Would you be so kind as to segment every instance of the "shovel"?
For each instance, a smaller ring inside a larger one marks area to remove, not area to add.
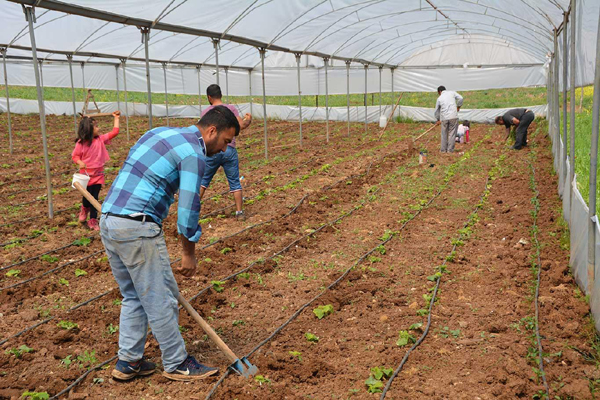
[[[258,372],[258,368],[250,363],[245,356],[240,359],[233,352],[223,341],[210,326],[196,311],[180,293],[177,300],[181,305],[200,326],[217,346],[226,356],[231,363],[232,364],[228,367],[240,375],[246,378],[250,378]],[[78,182],[73,182],[73,186],[101,213],[101,204]]]

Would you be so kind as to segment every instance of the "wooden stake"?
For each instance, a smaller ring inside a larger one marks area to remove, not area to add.
[[[397,107],[403,95],[403,93],[401,93],[397,100],[397,101],[393,109],[389,118],[387,119],[386,124],[379,136],[378,139],[379,140],[380,140],[386,129],[390,121],[393,117],[395,110]]]

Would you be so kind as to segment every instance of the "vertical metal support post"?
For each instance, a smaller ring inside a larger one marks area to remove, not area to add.
[[[324,58],[325,70],[325,85],[326,97],[325,101],[326,115],[326,142],[329,143],[329,115],[328,94],[328,66],[329,58]]]
[[[345,61],[346,65],[347,85],[347,135],[349,138],[350,134],[350,99],[349,101],[350,90],[349,86],[350,80],[350,61]]]
[[[3,60],[4,78],[6,95],[7,107],[8,126],[9,140],[9,153],[12,154],[13,152],[13,146],[12,127],[10,107],[10,100],[8,82],[7,78],[6,55],[6,47],[1,49]]]
[[[119,75],[119,65],[115,65],[116,79],[117,100],[117,110],[120,110],[120,94]]]
[[[261,65],[263,100],[263,108],[264,130],[264,137],[265,155],[265,159],[268,159],[268,145],[267,122],[266,96],[265,79],[264,61],[266,50],[263,48],[259,48],[260,55],[261,59]]]
[[[48,151],[46,128],[45,110],[40,79],[40,72],[37,67],[38,63],[35,36],[33,25],[35,17],[33,10],[34,8],[22,6],[28,23],[32,55],[35,74],[40,120],[43,146],[44,158],[47,186],[48,212],[49,218],[53,218],[54,214],[53,207],[53,199],[51,175]]]
[[[567,139],[567,94],[568,70],[568,51],[567,36],[568,18],[566,13],[564,13],[563,34],[563,78],[562,93],[563,97],[562,101],[563,107],[563,141],[564,149],[562,158],[563,162],[563,173],[566,172],[567,149],[568,144]],[[565,180],[569,180],[569,177],[565,175]],[[571,170],[573,167],[571,164]],[[571,182],[565,182],[566,184]]]
[[[198,92],[199,116],[201,116],[202,112],[202,101],[201,82],[200,74],[201,70],[201,65],[196,66],[197,72]]]
[[[249,92],[250,100],[250,114],[252,115],[253,111],[253,107],[252,90],[252,74],[251,76],[252,71],[248,69]]]
[[[301,148],[303,145],[302,118],[302,107],[301,84],[301,78],[300,65],[301,53],[295,53],[295,55],[297,66],[298,93],[299,120],[299,144]]]
[[[391,105],[393,111],[393,106],[395,97],[394,82],[394,76],[395,68],[392,68],[390,69],[391,73],[391,84],[392,100]],[[393,115],[394,114],[390,115],[390,119],[393,119]]]
[[[216,80],[218,86],[219,84],[219,62],[218,55],[219,39],[213,39],[213,44],[215,53],[216,69]]]
[[[562,154],[560,150],[561,135],[560,116],[559,89],[560,60],[558,49],[559,49],[558,42],[558,33],[556,29],[554,31],[554,59],[555,63],[553,77],[554,82],[553,85],[553,106],[555,129],[555,133],[557,141],[557,150],[555,156],[560,158],[558,163],[557,163],[559,171],[559,180],[562,175]]]
[[[380,119],[382,115],[382,72],[383,66],[379,66],[379,115]]]
[[[80,62],[80,64],[82,72],[82,86],[85,96],[86,91],[85,74],[84,68],[85,62]]]
[[[575,23],[576,9],[575,11],[576,4],[576,0],[571,0],[571,6],[569,26],[571,27],[570,48],[570,109],[569,113],[570,119],[570,166],[571,164],[569,180],[573,182],[575,171],[575,109],[576,105],[575,94],[576,51],[575,46],[576,28]],[[572,197],[573,190],[569,192],[570,198],[570,203],[571,210],[573,209],[572,202],[573,195]]]
[[[145,52],[146,77],[147,83],[148,112],[149,122],[149,129],[153,128],[152,100],[151,93],[150,67],[149,64],[149,50],[150,28],[141,28],[142,36],[142,40],[144,44]]]
[[[588,278],[591,279],[592,288],[595,277],[595,253],[596,231],[593,220],[596,215],[597,173],[598,142],[600,123],[600,46],[596,47],[596,57],[594,83],[593,102],[593,106],[591,152],[589,186],[589,207],[588,230]],[[597,43],[600,43],[600,21],[599,21],[597,37]]]
[[[39,60],[40,81],[41,82],[42,94],[42,98],[44,98],[44,89],[43,72],[43,60]]]
[[[166,63],[162,63],[163,68],[164,82],[165,103],[166,109],[167,126],[169,127],[170,126],[169,121],[169,114],[168,95],[167,82],[166,67]]]
[[[226,67],[224,68],[225,72],[225,78],[226,83],[225,87],[226,97],[226,103],[228,104],[230,103],[229,98],[228,73],[228,67]]]
[[[368,116],[367,109],[367,101],[368,81],[368,77],[367,79],[369,65],[365,63],[364,67],[365,75],[365,84],[364,97],[365,101],[364,102],[365,118],[364,122],[365,126],[365,134],[369,133],[368,132],[367,120]]]
[[[130,139],[129,128],[129,121],[128,100],[128,93],[127,89],[126,72],[126,63],[125,59],[122,59],[123,73],[124,90],[125,98],[125,105],[126,125],[127,141],[131,140]]]
[[[77,135],[77,116],[76,105],[75,96],[74,83],[72,65],[72,60],[73,56],[71,55],[67,55],[68,63],[69,64],[70,78],[72,97],[73,110],[74,128],[75,135]]]

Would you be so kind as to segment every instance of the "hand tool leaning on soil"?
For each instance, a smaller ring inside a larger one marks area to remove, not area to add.
[[[226,356],[232,364],[228,367],[245,378],[249,378],[258,372],[258,368],[250,363],[246,357],[238,358],[233,352],[222,340],[204,319],[200,316],[183,296],[179,293],[178,301],[181,305],[202,328],[205,332],[217,346]],[[101,214],[101,204],[78,182],[74,182],[73,185]]]
[[[429,132],[438,125],[436,124],[435,124],[432,126],[422,134],[413,140],[413,144],[415,142]]]

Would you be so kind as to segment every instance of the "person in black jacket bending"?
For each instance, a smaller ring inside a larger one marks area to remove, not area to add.
[[[514,145],[511,149],[519,150],[527,145],[527,131],[529,126],[536,116],[530,109],[518,108],[510,110],[503,115],[495,117],[495,123],[499,125],[505,125],[506,129],[507,139],[510,134],[511,127],[516,127],[516,140]]]

